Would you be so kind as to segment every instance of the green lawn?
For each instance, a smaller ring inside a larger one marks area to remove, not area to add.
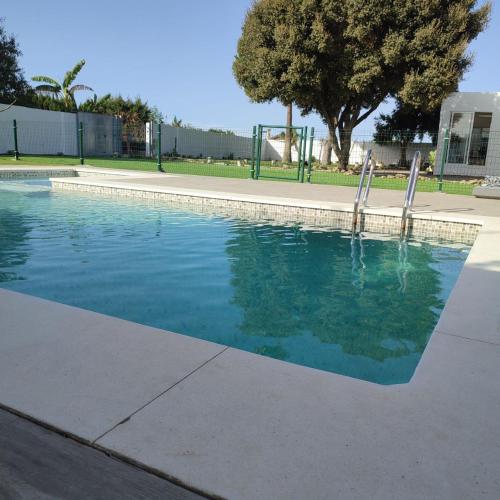
[[[167,172],[235,178],[249,178],[249,166],[238,166],[235,161],[228,164],[215,161],[214,163],[208,164],[201,161],[164,161],[163,167]],[[79,165],[79,159],[73,157],[51,156],[23,156],[17,162],[10,156],[0,156],[0,166],[44,165],[61,166],[72,166]],[[126,169],[144,171],[156,171],[156,161],[148,159],[121,159],[85,158],[85,164],[97,167]],[[313,170],[311,179],[312,183],[356,187],[359,182],[359,176],[323,170]],[[296,181],[297,168],[281,168],[268,166],[263,164],[261,168],[261,175],[263,179],[269,179]],[[374,177],[372,184],[373,188],[400,190],[406,189],[407,183],[406,178],[388,178]],[[443,192],[451,194],[472,195],[473,185],[456,181],[444,180],[443,185]],[[435,176],[419,180],[417,187],[417,191],[433,192],[438,190],[438,182]]]

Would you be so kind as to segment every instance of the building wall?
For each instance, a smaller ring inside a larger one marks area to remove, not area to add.
[[[439,173],[443,152],[444,138],[446,130],[450,128],[452,112],[479,112],[492,113],[492,120],[490,130],[490,134],[486,159],[484,166],[476,165],[448,163],[446,158],[444,170],[445,175],[475,176],[494,175],[500,175],[500,92],[494,93],[466,92],[457,92],[452,94],[443,101],[441,108],[439,134],[436,157],[436,164],[435,173]]]

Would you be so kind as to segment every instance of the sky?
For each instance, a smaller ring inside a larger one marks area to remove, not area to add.
[[[98,95],[110,93],[132,98],[139,96],[159,108],[170,122],[174,115],[195,126],[223,128],[246,132],[256,123],[283,123],[287,114],[280,103],[261,104],[251,103],[232,75],[232,63],[245,14],[252,0],[150,0],[143,3],[136,0],[90,0],[74,3],[57,0],[42,3],[34,0],[18,2],[3,2],[0,17],[4,17],[7,32],[14,33],[23,53],[21,60],[26,79],[41,73],[61,80],[64,73],[83,57],[87,63],[76,82],[90,85]],[[489,26],[469,47],[474,55],[474,64],[460,85],[460,91],[500,91],[500,66],[498,62],[498,48],[500,44],[500,14],[495,4]],[[303,117],[295,110],[294,124],[325,128],[317,114]],[[358,126],[357,131],[372,129],[375,114]],[[390,102],[382,105],[381,111],[389,112],[392,106]],[[82,98],[91,97],[92,93],[82,94]]]

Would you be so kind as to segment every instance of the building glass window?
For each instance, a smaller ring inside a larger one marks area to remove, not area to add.
[[[468,159],[468,163],[472,165],[485,165],[489,139],[489,135],[492,118],[492,113],[475,113],[472,127]]]
[[[469,112],[456,112],[451,115],[450,138],[448,154],[448,163],[476,165],[485,166],[489,139],[489,135],[492,118],[492,113],[487,113],[479,112],[475,113]]]
[[[469,139],[471,122],[472,120],[472,113],[460,113],[452,113],[448,158],[448,162],[451,163],[463,164],[465,161]]]

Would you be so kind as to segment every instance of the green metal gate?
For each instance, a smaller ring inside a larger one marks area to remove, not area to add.
[[[270,125],[260,124],[253,127],[253,134],[252,155],[250,175],[254,179],[264,178],[273,179],[304,182],[306,167],[307,165],[307,181],[310,183],[312,153],[312,149],[314,137],[314,128],[311,128],[309,133],[307,126],[296,126]],[[272,143],[273,137],[269,134],[273,129],[283,131],[289,130],[292,137],[292,141],[295,147],[297,160],[289,162],[279,162],[276,164],[274,159],[263,160],[264,150],[267,147],[272,147]],[[308,151],[308,158],[306,163],[307,149]],[[265,133],[268,137],[263,137]]]

